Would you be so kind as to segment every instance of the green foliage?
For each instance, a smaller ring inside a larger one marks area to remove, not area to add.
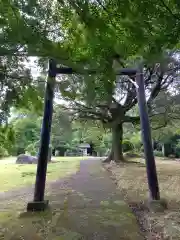
[[[141,132],[136,132],[135,134],[134,132],[130,138],[130,142],[131,141],[134,147],[137,151],[139,151],[142,145]]]
[[[0,157],[6,156],[10,154],[12,149],[12,145],[14,144],[15,139],[14,135],[14,131],[13,126],[9,125],[10,126],[6,125],[8,126],[0,126]]]
[[[0,108],[1,121],[6,121],[11,106],[29,108],[42,109],[41,85],[35,83],[28,68],[24,64],[24,58],[15,56],[15,54],[22,55],[34,55],[40,57],[39,62],[42,66],[49,57],[57,59],[59,63],[73,68],[84,73],[91,69],[97,69],[97,75],[87,74],[81,76],[75,75],[62,78],[59,87],[62,97],[72,103],[75,110],[75,114],[84,119],[100,120],[106,126],[112,127],[111,123],[118,120],[135,123],[134,119],[126,113],[134,108],[137,102],[135,87],[123,77],[119,79],[119,87],[117,87],[117,80],[114,71],[114,67],[120,68],[124,66],[134,67],[140,58],[144,59],[148,76],[145,80],[147,90],[152,98],[156,97],[161,88],[166,88],[167,83],[161,86],[155,84],[162,80],[161,73],[166,73],[164,61],[164,50],[174,48],[179,42],[179,12],[180,6],[177,2],[148,0],[114,1],[86,1],[72,0],[50,1],[21,1],[0,1],[0,51],[2,58],[0,59],[1,77],[0,81],[2,92]],[[94,141],[97,149],[108,148],[109,140],[105,143],[102,127],[90,127],[84,131],[72,130],[67,114],[55,111],[54,122],[52,129],[52,140],[53,146],[70,144],[73,137],[73,144],[78,143],[80,138],[84,141]],[[25,149],[34,142],[38,140],[39,128],[35,123],[24,124],[24,130],[20,120],[16,127],[16,144],[20,149]],[[111,104],[117,102],[112,99],[117,95],[121,98],[114,112],[111,108]],[[153,70],[156,62],[161,63],[162,72]],[[134,135],[134,147],[140,149],[140,141]],[[118,60],[123,63],[114,66],[113,58],[119,54]],[[155,117],[155,122],[162,122],[166,117]],[[123,107],[120,103],[122,99],[126,99]],[[169,83],[174,76],[167,79]],[[151,78],[151,70],[155,71]]]
[[[175,152],[174,153],[176,158],[180,158],[180,147],[176,147],[175,150]]]
[[[56,105],[54,109],[52,125],[51,138],[51,140],[53,148],[66,147],[71,143],[72,139],[72,131],[71,116],[68,111],[65,111],[60,105]]]
[[[176,2],[171,2],[164,0],[164,4],[160,1],[151,0],[149,1],[144,0],[142,1],[138,0],[132,1],[121,0],[121,3],[117,0],[111,2],[106,0],[100,3],[95,1],[63,1],[63,0],[55,2],[49,1],[29,1],[23,2],[18,0],[17,2],[1,1],[0,5],[1,13],[1,52],[5,54],[17,52],[20,46],[30,54],[41,55],[47,57],[51,56],[57,58],[61,56],[62,63],[68,63],[72,65],[74,61],[79,63],[84,62],[95,66],[94,57],[97,61],[96,66],[104,63],[102,57],[115,52],[120,54],[124,60],[130,56],[138,56],[144,55],[144,57],[152,59],[152,54],[157,56],[163,47],[170,48],[174,47],[179,41],[179,11],[180,5]]]
[[[134,148],[134,147],[131,141],[130,141],[126,139],[124,139],[123,142],[122,146],[123,148],[123,152],[127,152],[133,150]]]
[[[7,122],[10,112],[11,107],[22,108],[38,111],[42,108],[42,86],[40,89],[38,84],[34,80],[31,75],[30,69],[24,64],[25,59],[21,57],[11,56],[1,56],[0,59],[0,89],[2,89],[0,96],[0,123]]]
[[[26,147],[25,151],[29,153],[28,154],[32,155],[33,156],[37,156],[37,155],[39,148],[39,141],[37,142],[33,142]]]
[[[177,158],[180,158],[180,140],[177,140],[175,145],[174,148],[174,153]]]
[[[42,119],[33,114],[31,116],[30,112],[29,115],[22,116],[12,120],[12,123],[14,127],[15,135],[15,144],[14,148],[15,154],[18,154],[26,151],[27,147],[32,144],[35,144],[40,138],[41,120]]]
[[[154,150],[154,156],[159,157],[163,157],[163,152],[161,151]]]
[[[9,155],[7,149],[1,145],[0,146],[0,158],[5,157],[7,157]]]
[[[153,104],[152,114],[151,121],[153,132],[152,130],[152,135],[154,139],[159,141],[163,143],[169,142],[173,135],[178,134],[179,118],[179,113],[180,107],[179,109],[180,97],[180,88],[178,80],[177,83],[175,80],[175,83],[171,83],[171,90],[167,91],[161,91],[155,100]],[[163,132],[162,130],[163,127]]]
[[[88,121],[81,122],[79,121],[74,121],[73,124],[73,134],[72,145],[77,146],[81,142],[90,143],[88,144],[92,143],[95,151],[103,153],[107,152],[107,151],[111,146],[111,134],[108,130],[107,132],[100,123],[96,121],[92,121],[90,120]]]
[[[11,120],[12,123],[14,128],[15,133],[15,137],[14,154],[19,154],[25,152],[27,152],[32,155],[37,155],[40,146],[40,142],[41,124],[42,118],[35,114],[27,110],[22,109],[17,112],[14,112],[14,116]],[[71,143],[72,137],[71,121],[70,117],[68,113],[63,111],[59,106],[56,106],[54,112],[53,120],[52,125],[52,135],[51,140],[53,149],[54,148],[59,148],[57,147],[67,146]]]
[[[16,1],[16,3],[1,3],[3,33],[2,34],[2,47],[1,51],[7,52],[14,47],[14,52],[17,52],[17,46],[21,47],[29,54],[39,55],[43,57],[55,57],[61,64],[68,65],[83,72],[85,69],[96,69],[104,73],[94,76],[76,77],[81,85],[80,93],[76,90],[76,86],[69,86],[69,80],[64,80],[60,85],[61,92],[65,98],[66,95],[72,99],[77,95],[91,101],[103,99],[109,100],[109,95],[113,92],[116,79],[112,67],[113,55],[120,54],[120,60],[125,61],[125,65],[131,65],[135,59],[143,55],[146,60],[147,56],[151,58],[156,52],[156,57],[162,54],[161,50],[163,46],[170,46],[178,41],[178,35],[174,36],[170,30],[176,26],[175,21],[166,9],[152,0],[150,4],[145,1],[121,1],[120,5],[118,1],[103,1],[103,6],[97,2],[69,1],[57,1],[56,3],[49,1],[33,1],[26,2],[26,4],[21,1]],[[175,13],[179,7],[173,5]],[[8,10],[8,18],[4,13]],[[168,32],[167,36],[164,35],[167,30]],[[175,31],[177,35],[180,31]],[[3,44],[3,39],[6,44]]]
[[[54,109],[54,113],[52,125],[52,130],[51,139],[52,147],[57,149],[65,147],[66,148],[73,148],[77,149],[77,146],[82,142],[93,143],[95,150],[101,152],[106,152],[110,148],[111,138],[110,133],[104,130],[102,126],[96,122],[89,121],[82,123],[84,122],[75,121],[71,122],[71,116],[68,112],[63,110],[59,105],[56,105]],[[15,134],[14,154],[18,154],[23,152],[27,152],[32,155],[37,155],[40,144],[39,139],[40,141],[41,118],[34,114],[27,111],[14,112],[14,116],[11,121],[13,126]]]

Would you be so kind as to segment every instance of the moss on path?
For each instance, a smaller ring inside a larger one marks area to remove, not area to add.
[[[51,209],[44,213],[24,214],[18,217],[19,213],[12,208],[2,213],[0,223],[1,228],[0,239],[12,240],[20,240],[24,239],[31,240],[39,240],[43,239],[52,240],[79,240],[83,239],[96,240],[106,239],[115,240],[125,239],[130,240],[139,240],[143,239],[140,234],[136,219],[131,210],[124,201],[106,172],[101,167],[100,161],[94,160],[81,161],[80,171],[68,178],[54,183],[49,187],[47,197],[50,201]]]

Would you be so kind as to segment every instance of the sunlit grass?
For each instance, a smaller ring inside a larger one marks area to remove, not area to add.
[[[35,164],[15,164],[12,159],[8,160],[8,159],[4,160],[1,160],[0,167],[0,192],[22,187],[34,184],[35,180],[37,165]],[[48,164],[47,173],[47,181],[54,180],[67,176],[67,175],[75,173],[78,169],[80,161],[81,160],[85,158],[79,157],[58,157],[52,160],[56,162],[50,163]]]
[[[22,196],[22,199],[12,198],[11,206],[7,208],[6,207],[11,200],[4,200],[2,210],[0,213],[0,239],[13,240],[27,239],[40,240],[75,240],[88,238],[96,233],[100,236],[104,234],[104,232],[108,230],[113,235],[115,229],[117,229],[116,236],[119,235],[120,239],[138,240],[142,239],[139,233],[139,229],[135,217],[125,202],[120,200],[113,203],[107,198],[107,201],[101,201],[100,206],[93,208],[88,206],[93,199],[88,198],[83,192],[83,188],[79,193],[75,188],[71,189],[71,183],[69,186],[65,181],[63,185],[55,184],[53,188],[48,189],[48,194],[45,195],[50,202],[50,208],[43,212],[24,212],[24,208],[22,205],[22,201],[27,205],[26,195]],[[79,163],[82,158],[78,157],[79,158],[55,158],[57,162],[48,165],[49,175],[51,170],[53,173],[53,177],[56,176],[56,169],[57,167],[60,175],[67,173],[73,168],[77,170]],[[103,169],[91,166],[89,168],[89,173],[94,175],[95,179]],[[35,167],[31,165],[20,166],[19,167],[22,173],[27,176],[35,172],[30,169],[26,172],[26,167]],[[93,186],[89,186],[91,192]]]

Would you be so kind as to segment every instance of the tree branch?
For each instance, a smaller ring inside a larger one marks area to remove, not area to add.
[[[161,125],[153,128],[153,127],[150,128],[153,130],[158,130],[167,126],[168,122],[166,121],[165,120],[164,124]]]
[[[147,102],[148,107],[152,101],[159,93],[161,89],[161,85],[163,80],[164,72],[162,72],[159,76],[155,85],[151,92],[150,96]]]
[[[164,1],[165,0],[160,0],[160,1],[164,7],[171,15],[176,21],[177,19],[177,15],[173,13],[171,9],[168,7]]]
[[[99,120],[103,122],[109,121],[110,119],[110,117],[106,114],[103,112],[99,112],[95,107],[95,109],[92,107],[88,107],[84,105],[77,102],[75,102],[72,107],[71,109],[76,112],[79,116],[81,118],[85,118],[83,119],[87,118],[90,119]],[[67,109],[70,109],[68,106]]]
[[[137,104],[136,89],[135,87],[131,82],[132,86],[131,90],[129,90],[127,96],[126,100],[124,104],[124,107],[125,111],[129,111],[131,108]]]

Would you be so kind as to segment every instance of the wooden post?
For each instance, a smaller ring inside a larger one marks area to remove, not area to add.
[[[50,138],[53,109],[53,105],[54,89],[55,85],[56,69],[56,64],[54,60],[50,60],[49,63],[49,69],[47,81],[46,85],[45,96],[44,113],[41,132],[41,142],[39,151],[37,169],[35,186],[34,197],[34,201],[29,203],[28,202],[27,210],[30,211],[42,211],[46,209],[48,205],[48,201],[44,201],[45,186],[46,178],[47,167],[49,151]]]
[[[142,137],[144,149],[146,164],[147,175],[149,188],[150,192],[150,199],[154,200],[158,200],[161,198],[160,197],[157,174],[156,170],[156,166],[154,156],[152,144],[151,132],[150,125],[147,108],[147,104],[146,100],[144,82],[143,73],[143,69],[141,68],[137,71],[136,76],[136,82],[138,86],[137,91],[139,109],[141,124]]]

